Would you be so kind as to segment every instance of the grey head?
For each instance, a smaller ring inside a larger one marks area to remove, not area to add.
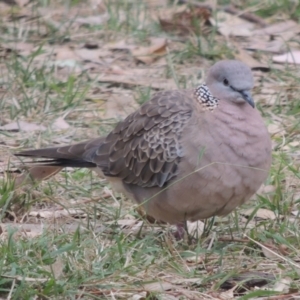
[[[206,83],[209,89],[213,96],[222,101],[230,101],[239,105],[250,104],[254,108],[255,105],[251,95],[251,91],[253,87],[254,83],[253,76],[250,68],[245,64],[240,61],[234,60],[223,60],[218,62],[210,68],[207,76]]]

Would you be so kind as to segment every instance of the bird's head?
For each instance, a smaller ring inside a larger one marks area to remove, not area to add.
[[[254,109],[255,105],[251,93],[252,87],[253,89],[254,82],[251,70],[248,66],[240,61],[234,60],[223,60],[218,62],[210,68],[207,76],[206,83],[212,95],[222,101],[230,101],[237,104],[244,104],[249,103]]]

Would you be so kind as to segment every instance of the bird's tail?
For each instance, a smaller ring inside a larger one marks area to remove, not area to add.
[[[15,156],[22,157],[31,158],[30,161],[22,159],[22,168],[28,171],[26,174],[22,174],[22,178],[18,178],[18,182],[27,182],[29,177],[31,180],[39,180],[37,181],[48,179],[66,167],[89,168],[95,168],[96,164],[92,162],[93,155],[104,141],[104,136],[96,139],[67,146],[46,148],[29,150],[22,151],[15,154]]]

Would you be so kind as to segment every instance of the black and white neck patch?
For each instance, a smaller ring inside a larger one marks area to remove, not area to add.
[[[212,95],[207,85],[204,83],[196,88],[194,92],[194,94],[197,100],[200,104],[204,106],[205,110],[208,110],[213,111],[218,105],[219,99],[218,99]]]

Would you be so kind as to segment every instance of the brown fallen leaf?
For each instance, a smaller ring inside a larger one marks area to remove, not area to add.
[[[106,49],[96,48],[82,48],[78,49],[74,49],[74,53],[76,56],[76,58],[78,58],[81,60],[86,62],[87,61],[98,63],[103,63],[103,58],[111,56],[111,52]]]
[[[235,58],[242,61],[248,65],[251,69],[257,69],[265,71],[267,71],[270,69],[268,65],[266,63],[260,62],[252,57],[247,51],[243,49],[236,43],[235,42],[235,47],[237,51],[235,53]]]
[[[190,235],[196,238],[200,238],[203,233],[205,225],[202,221],[198,221],[194,222],[187,221],[187,230]]]
[[[291,278],[287,277],[285,278],[280,278],[275,284],[273,288],[271,288],[271,290],[279,292],[288,293],[291,285],[292,283],[293,282]]]
[[[53,176],[62,170],[62,167],[54,166],[42,166],[36,165],[38,166],[34,166],[30,167],[20,175],[14,176],[15,183],[15,187],[18,187],[22,185],[29,184],[33,183],[35,181],[39,181],[46,180]]]
[[[17,2],[14,0],[2,0],[2,2],[6,3],[8,5],[17,5]]]
[[[210,17],[210,22],[215,26],[217,27],[219,33],[226,37],[233,36],[239,36],[248,37],[252,35],[252,31],[254,27],[254,24],[250,22],[240,18],[237,16],[227,13],[223,11],[218,11],[215,17],[214,18]]]
[[[166,54],[167,40],[164,38],[150,38],[150,45],[147,47],[138,47],[136,48],[131,50],[132,55],[139,61],[140,61],[146,64],[150,64],[154,62],[157,58],[162,56]]]
[[[267,243],[269,244],[263,244],[263,247],[261,247],[262,252],[265,257],[274,260],[278,259],[278,256],[280,252],[277,250],[279,250],[277,245],[276,245],[271,242]]]
[[[28,3],[29,5],[30,0],[15,0],[16,4],[20,6],[21,7],[23,7],[27,5]]]
[[[84,230],[84,226],[83,226],[82,222],[77,222],[75,219],[73,222],[68,224],[54,223],[47,223],[49,224],[41,223],[35,224],[27,223],[0,223],[0,226],[3,231],[0,236],[1,240],[7,240],[8,236],[7,232],[12,230],[17,233],[13,237],[31,238],[42,235],[45,230],[64,230],[69,233],[73,233],[79,229],[80,231]],[[100,225],[99,230],[104,230]]]
[[[45,126],[34,123],[29,123],[25,121],[21,121],[15,121],[11,123],[5,124],[7,125],[0,126],[0,131],[28,131],[26,132],[35,131],[45,131],[46,129],[46,127]]]
[[[109,16],[108,13],[105,13],[105,14],[93,16],[81,17],[76,18],[74,21],[80,24],[85,25],[101,25],[108,21],[109,20]]]
[[[145,0],[146,3],[149,8],[153,8],[167,6],[169,1],[167,0]]]
[[[50,272],[55,276],[53,277],[57,279],[63,274],[64,264],[60,256],[58,256],[53,264],[43,266],[43,267],[46,271]]]
[[[107,119],[120,119],[124,118],[130,113],[134,112],[138,107],[137,103],[134,99],[133,95],[125,91],[121,92],[112,94],[105,103],[104,106],[105,107],[103,117]]]
[[[163,30],[169,32],[174,32],[179,35],[183,35],[185,34],[194,32],[198,34],[200,32],[204,33],[209,30],[205,30],[205,25],[206,21],[210,18],[211,14],[211,10],[206,6],[192,6],[190,7],[185,7],[179,11],[174,10],[167,15],[167,17],[161,13],[159,18],[159,22]]]
[[[260,208],[255,212],[254,217],[255,218],[266,220],[268,220],[266,219],[272,220],[276,219],[276,216],[274,212],[270,210],[261,208]],[[241,214],[245,216],[251,216],[255,209],[249,209],[241,211]]]
[[[268,131],[271,135],[275,137],[275,136],[280,137],[286,134],[286,132],[282,124],[278,124],[272,123],[267,126],[268,130]]]
[[[145,291],[152,292],[161,292],[170,290],[175,289],[177,288],[173,284],[166,282],[154,282],[152,283],[144,284],[143,287]]]
[[[81,63],[83,59],[78,55],[75,52],[71,47],[66,46],[62,46],[60,47],[56,47],[53,52],[54,54],[54,58],[49,58],[55,61],[52,63],[62,69],[66,68],[66,74],[70,75],[69,74],[71,70],[73,74],[74,73],[80,73],[82,70]]]
[[[241,292],[245,290],[250,289],[254,287],[260,287],[275,281],[276,277],[272,274],[265,273],[253,271],[249,271],[236,275],[235,275],[227,279],[221,286],[221,288],[226,289],[230,289],[239,284],[238,290],[236,291]]]
[[[141,77],[120,75],[116,75],[96,74],[96,77],[99,82],[109,82],[123,84],[131,86],[140,86],[151,87],[151,88],[160,90],[161,89],[168,90],[172,90],[177,88],[177,87],[173,79],[158,80],[150,77]]]
[[[24,42],[11,42],[9,43],[4,43],[0,44],[0,49],[5,49],[8,51],[10,51],[18,53],[19,55],[26,56],[32,53],[34,49],[35,46],[33,44]]]
[[[112,42],[107,44],[103,46],[103,49],[118,50],[132,50],[137,47],[135,45],[124,39],[125,40],[119,40],[116,42]]]
[[[267,194],[274,193],[276,191],[276,187],[273,185],[265,185],[263,184],[259,189],[257,192],[257,194]]]
[[[255,35],[279,35],[287,31],[293,31],[295,35],[296,34],[300,32],[300,27],[298,23],[292,20],[287,20],[289,21],[278,22],[280,23],[275,23],[271,25],[261,29],[257,29],[252,31],[252,34]]]
[[[58,117],[60,118],[57,118],[51,126],[52,129],[56,131],[63,130],[70,128],[70,126],[65,120],[63,117]]]
[[[74,49],[73,49],[68,46],[59,46],[61,47],[56,47],[53,52],[56,60],[77,60],[79,59],[78,55],[74,52]]]
[[[234,295],[234,291],[236,290],[237,286],[234,286],[234,287],[230,289],[227,291],[219,293],[218,297],[220,298],[218,299],[227,300],[231,300],[235,298]]]
[[[238,9],[234,6],[232,5],[228,5],[228,6],[224,8],[224,11],[231,14],[238,15],[239,17],[251,22],[256,23],[263,27],[267,26],[267,24],[264,19],[250,12],[244,12]]]
[[[282,249],[282,245],[277,247],[277,245],[271,244],[267,244],[265,243],[263,244],[250,237],[245,234],[243,234],[248,240],[252,242],[261,247],[265,256],[270,256],[270,258],[274,259],[276,256],[276,258],[281,260],[287,262],[294,267],[295,267],[299,270],[300,269],[300,265],[296,262],[294,260],[290,259],[287,251],[287,247],[283,247]],[[276,252],[280,252],[284,249],[283,253],[279,254]],[[273,249],[277,250],[279,251],[274,251]]]
[[[75,217],[81,216],[79,217],[86,217],[86,215],[84,211],[80,209],[70,208],[69,209],[65,209],[47,210],[31,211],[29,214],[29,216],[48,219],[51,218],[59,218],[72,216]]]
[[[289,52],[281,55],[273,56],[273,58],[272,58],[274,62],[281,63],[299,64],[300,64],[300,50],[292,50]]]

